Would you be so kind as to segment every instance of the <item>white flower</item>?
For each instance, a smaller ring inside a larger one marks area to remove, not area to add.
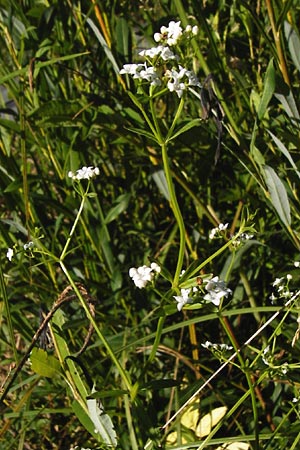
[[[90,167],[83,166],[82,168],[77,170],[76,173],[75,173],[71,171],[68,172],[68,176],[74,180],[89,179],[90,179],[98,175],[99,175],[100,172],[98,167],[93,168],[93,166],[88,166]]]
[[[181,311],[184,305],[191,302],[192,300],[189,296],[191,289],[189,288],[187,289],[181,289],[181,295],[179,296],[173,296],[177,302],[177,307],[178,311]]]
[[[287,274],[286,276],[288,281],[290,281],[292,279],[292,275],[291,274]]]
[[[284,278],[285,277],[280,277],[282,278],[276,278],[272,285],[274,286],[272,287],[275,287],[279,285],[283,282]]]
[[[176,92],[179,98],[181,98],[185,89],[189,86],[197,86],[201,87],[200,83],[194,72],[188,70],[179,65],[179,71],[173,69],[165,71],[165,76],[171,80],[167,84],[168,89],[172,92]]]
[[[8,248],[6,255],[6,257],[10,260],[8,261],[12,261],[13,255],[14,257],[14,252],[12,248]]]
[[[24,248],[25,251],[34,247],[34,245],[33,241],[29,241],[28,243],[24,244],[23,248]]]
[[[300,261],[295,261],[294,264],[295,267],[298,268],[300,267]]]
[[[271,354],[268,354],[270,350],[270,346],[268,346],[270,345],[266,346],[264,350],[262,355],[262,359],[264,363],[265,364],[269,366],[270,364]]]
[[[147,67],[147,66],[146,62],[142,64],[125,64],[121,70],[120,69],[120,74],[127,74],[132,75],[134,79],[146,80],[151,82],[151,85],[159,85],[161,84],[161,80],[160,80],[158,75],[153,66]]]
[[[154,35],[154,39],[157,43],[158,42],[164,41],[170,46],[176,45],[182,34],[182,29],[180,25],[181,23],[179,20],[178,22],[170,21],[168,27],[162,26],[160,29],[160,33],[155,33]]]
[[[228,288],[226,288],[225,282],[220,280],[218,276],[215,277],[208,281],[205,287],[208,293],[204,296],[204,300],[206,300],[212,302],[215,306],[219,306],[220,302],[223,297],[227,297],[228,295],[232,293],[232,291]]]
[[[222,224],[224,223],[221,223],[218,225],[219,226],[214,228],[210,231],[209,236],[210,239],[214,239],[215,236],[221,232],[226,230],[227,229],[229,224],[228,223]]]
[[[150,267],[144,265],[137,268],[130,268],[129,271],[129,275],[132,279],[136,286],[141,289],[142,288],[146,287],[147,284],[153,280],[155,273],[160,273],[161,269],[159,265],[155,263],[151,263]]]
[[[198,26],[196,25],[192,27],[192,33],[193,35],[197,35],[199,31]]]
[[[211,343],[210,341],[206,341],[205,344],[201,344],[201,346],[207,349],[212,349],[222,351],[229,351],[233,349],[233,347],[226,344]]]
[[[171,51],[171,50],[168,46],[158,45],[160,46],[149,48],[151,49],[143,50],[138,54],[141,56],[152,58],[159,56],[165,61],[166,61],[179,58]]]
[[[119,73],[122,74],[127,74],[134,75],[136,74],[139,67],[144,66],[143,64],[125,64],[122,69],[121,69]]]

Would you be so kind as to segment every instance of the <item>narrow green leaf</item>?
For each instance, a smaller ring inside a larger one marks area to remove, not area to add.
[[[136,128],[131,127],[129,128],[126,127],[127,130],[131,132],[136,134],[141,135],[157,143],[157,139],[155,138],[153,134],[142,129]]]
[[[199,119],[194,119],[189,121],[189,122],[174,133],[168,140],[169,141],[170,141],[176,138],[190,129],[200,125],[200,124],[202,121],[202,120],[198,118]]]
[[[117,18],[116,27],[116,34],[117,50],[118,54],[122,55],[127,59],[129,55],[129,37],[130,37],[128,24],[126,19],[123,17],[119,17]]]
[[[287,115],[292,119],[296,119],[296,121],[294,121],[295,125],[298,127],[299,123],[298,122],[300,118],[300,116],[295,99],[291,90],[289,93],[285,95],[286,94],[280,93],[276,93],[275,96],[278,99],[282,105]]]
[[[32,366],[32,370],[38,374],[45,377],[51,378],[57,374],[61,372],[61,367],[59,361],[54,356],[50,355],[44,350],[40,348],[34,348],[31,353],[30,359]]]
[[[270,166],[263,166],[263,171],[265,179],[269,192],[271,201],[280,219],[286,227],[290,227],[291,223],[290,205],[285,187],[281,180],[275,172]]]
[[[102,47],[108,59],[111,63],[114,70],[117,76],[118,76],[120,70],[112,52],[108,46],[103,36],[92,20],[89,18],[87,18],[87,22],[93,31],[95,35]]]
[[[266,112],[269,103],[271,99],[275,89],[275,70],[274,65],[273,58],[272,58],[269,63],[267,68],[266,73],[264,80],[264,87],[263,92],[257,113],[260,121],[264,116]]]
[[[271,131],[267,130],[270,135],[277,146],[277,147],[283,154],[288,160],[295,171],[298,177],[300,178],[300,172],[299,172],[295,163],[290,153],[283,143],[274,135]]]
[[[122,194],[116,199],[115,206],[112,207],[108,213],[104,220],[105,224],[107,224],[113,221],[122,213],[127,209],[129,202],[130,198],[130,194]]]

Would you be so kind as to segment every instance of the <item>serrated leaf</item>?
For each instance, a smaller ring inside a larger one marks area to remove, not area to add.
[[[88,397],[87,402],[88,410],[90,418],[94,424],[95,428],[101,437],[104,443],[116,447],[117,445],[117,437],[110,416],[104,412],[104,408],[101,401],[99,399],[89,398]],[[93,387],[92,394],[96,391]]]
[[[287,228],[291,225],[291,221],[290,206],[287,193],[283,183],[279,177],[275,172],[274,169],[269,166],[265,165],[263,168],[263,172],[265,177],[265,181],[269,192],[271,201],[280,219]]]
[[[260,103],[258,107],[257,115],[260,121],[264,116],[266,112],[269,103],[273,95],[275,88],[275,70],[274,65],[273,58],[272,58],[269,63],[267,68],[266,73],[264,80],[264,87]]]
[[[34,348],[31,353],[30,358],[31,363],[33,371],[42,376],[46,377],[51,378],[60,373],[61,371],[61,367],[59,361],[53,356],[48,354],[45,350],[38,348]]]

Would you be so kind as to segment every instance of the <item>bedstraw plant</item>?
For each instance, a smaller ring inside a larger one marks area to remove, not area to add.
[[[299,441],[299,342],[300,331],[299,248],[299,107],[298,82],[300,66],[299,7],[296,0],[255,2],[193,1],[99,2],[93,1],[5,1],[0,2],[1,51],[0,98],[0,244],[1,251],[0,284],[1,414],[0,449],[167,449],[297,449]]]

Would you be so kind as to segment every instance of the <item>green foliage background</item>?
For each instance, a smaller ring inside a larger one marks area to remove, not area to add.
[[[152,34],[173,20],[199,25],[199,34],[193,45],[193,67],[202,82],[213,73],[215,91],[225,113],[220,161],[214,166],[217,132],[214,120],[204,120],[172,142],[168,149],[172,174],[187,233],[185,268],[194,262],[209,261],[204,271],[225,278],[230,266],[230,249],[211,261],[209,257],[225,243],[208,238],[211,228],[228,221],[232,235],[238,230],[246,209],[253,218],[255,237],[245,245],[232,266],[227,281],[234,294],[221,311],[236,344],[241,345],[285,302],[271,303],[272,283],[275,278],[292,274],[291,290],[299,288],[299,270],[292,264],[299,259],[299,134],[300,8],[297,0],[231,1],[150,1],[30,1],[0,1],[1,56],[0,75],[0,200],[1,291],[0,318],[1,384],[5,386],[14,362],[20,361],[40,324],[40,309],[48,310],[70,282],[58,262],[81,202],[66,174],[83,166],[99,166],[101,175],[92,184],[93,197],[88,199],[64,262],[73,281],[82,283],[96,301],[96,322],[100,332],[93,335],[75,370],[88,390],[88,373],[113,422],[119,439],[119,449],[143,448],[149,441],[154,447],[165,446],[164,433],[159,428],[219,366],[219,360],[200,347],[206,341],[229,342],[217,311],[212,306],[177,313],[168,282],[159,277],[155,290],[137,290],[127,275],[129,269],[157,260],[171,275],[175,272],[179,242],[178,228],[167,198],[160,149],[145,136],[130,130],[147,126],[127,93],[135,87],[133,81],[117,74],[123,64],[138,60],[138,51],[153,44]],[[243,361],[229,366],[201,394],[201,416],[219,405],[234,406],[249,389],[247,375],[255,386],[256,410],[248,397],[224,423],[205,445],[208,449],[233,439],[249,443],[250,448],[278,449],[295,448],[300,437],[298,408],[290,401],[298,395],[299,344],[290,345],[297,330],[297,301],[285,313],[278,316],[251,345],[243,349]],[[68,449],[75,446],[103,448],[80,420],[85,416],[74,407],[74,392],[61,373],[49,378],[36,374],[27,363],[5,399],[0,434],[1,449]],[[76,300],[65,305],[52,327],[67,345],[66,352],[75,355],[83,343],[91,320]],[[272,370],[257,357],[269,342],[279,365],[286,362],[290,368],[286,375]],[[192,96],[185,104],[185,117],[180,124],[202,117],[201,104]],[[138,392],[129,396],[107,346],[126,372]],[[167,122],[173,119],[175,99],[160,103],[156,114]],[[147,359],[157,336],[157,357]],[[14,248],[16,255],[11,262],[6,257],[7,248]],[[25,253],[22,246],[32,240],[36,247]],[[161,331],[157,326],[162,315],[167,314]],[[172,448],[189,448],[176,443]]]

